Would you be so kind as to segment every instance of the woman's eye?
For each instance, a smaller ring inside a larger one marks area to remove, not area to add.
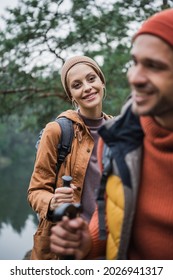
[[[91,82],[95,81],[96,77],[96,76],[93,75],[91,76],[87,79]]]
[[[72,88],[76,89],[80,88],[81,83],[80,85],[80,83],[76,83],[72,85]]]

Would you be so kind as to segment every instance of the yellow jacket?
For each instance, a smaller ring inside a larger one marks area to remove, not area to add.
[[[140,123],[139,118],[132,113],[131,108],[131,100],[129,100],[123,109],[120,115],[106,122],[99,130],[99,132],[105,144],[103,151],[103,159],[102,157],[103,169],[100,190],[98,197],[98,207],[96,210],[90,223],[90,231],[92,236],[93,246],[88,258],[105,258],[109,260],[118,259],[127,259],[128,248],[130,240],[132,227],[136,204],[137,194],[139,185],[143,139],[143,132]]]

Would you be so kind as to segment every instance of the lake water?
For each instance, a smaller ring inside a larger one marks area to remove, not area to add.
[[[13,229],[13,227],[9,224],[2,223],[2,227],[0,231],[0,259],[3,260],[22,260],[27,252],[32,249],[33,239],[33,235],[36,229],[36,226],[34,222],[33,217],[32,215],[29,215],[21,232],[19,233]]]
[[[29,205],[27,198],[27,191],[35,160],[35,136],[25,133],[18,134],[13,131],[12,130],[10,125],[5,127],[6,131],[2,130],[4,134],[1,133],[0,146],[0,260],[22,260],[28,250],[31,250],[33,242],[33,235],[36,229],[37,222],[38,222],[35,214]]]

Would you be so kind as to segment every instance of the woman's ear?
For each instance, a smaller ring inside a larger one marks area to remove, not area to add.
[[[73,107],[76,109],[78,108],[78,104],[73,97],[72,100],[71,99]]]
[[[103,100],[105,100],[106,96],[106,89],[104,83],[103,85]]]

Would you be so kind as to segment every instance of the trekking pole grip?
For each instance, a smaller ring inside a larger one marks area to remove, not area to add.
[[[56,208],[53,213],[53,221],[56,222],[61,221],[63,217],[63,216],[67,216],[69,219],[73,219],[77,217],[82,211],[82,207],[80,203],[63,203],[63,204]],[[64,175],[63,177],[62,175],[63,185],[65,187],[70,187],[70,184],[72,180],[72,177],[70,176]],[[64,256],[63,259],[70,260],[72,260],[76,258],[72,255],[66,255],[68,256]]]
[[[70,187],[70,184],[72,180],[72,177],[70,176],[64,175],[63,177],[62,175],[63,182],[63,186],[66,187]]]

